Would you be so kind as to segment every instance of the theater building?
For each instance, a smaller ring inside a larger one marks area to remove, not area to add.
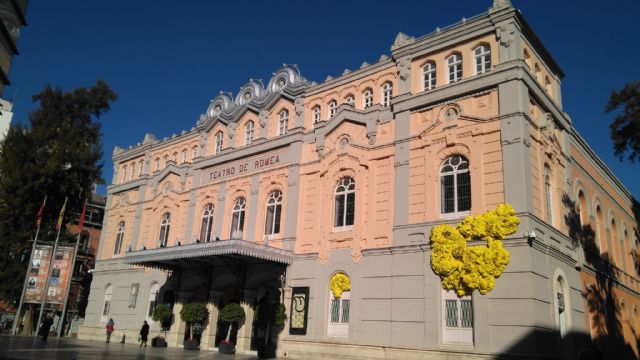
[[[562,107],[562,71],[522,16],[507,0],[495,0],[489,11],[417,38],[399,33],[389,55],[316,85],[303,77],[296,66],[283,65],[266,84],[250,80],[234,97],[221,92],[191,130],[160,140],[149,134],[138,145],[113,150],[114,178],[108,189],[106,213],[86,316],[79,338],[102,340],[107,319],[116,321],[114,338],[136,339],[143,320],[151,322],[153,337],[160,326],[150,318],[155,305],[162,302],[172,307],[175,321],[167,335],[168,346],[182,346],[186,328],[178,313],[185,302],[206,302],[211,315],[201,340],[201,349],[214,349],[227,331],[217,319],[220,309],[229,302],[240,302],[247,316],[234,336],[239,353],[255,351],[264,331],[253,317],[261,297],[277,300],[282,289],[288,320],[277,336],[279,357],[307,358],[316,353],[377,358],[448,358],[465,354],[469,359],[519,355],[575,358],[579,350],[594,343],[621,358],[635,355],[640,285],[635,258],[638,224],[633,214],[632,196],[580,136]],[[517,232],[502,242],[512,258],[492,292],[460,298],[444,289],[430,267],[429,232],[434,225],[459,222],[466,216],[490,211],[503,202],[513,205],[521,222]],[[349,283],[337,292],[329,286],[334,279]]]

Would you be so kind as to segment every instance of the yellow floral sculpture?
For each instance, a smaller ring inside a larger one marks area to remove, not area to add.
[[[438,225],[433,228],[430,235],[432,251],[431,258],[431,268],[441,279],[443,288],[449,290],[455,290],[459,297],[471,294],[475,288],[484,295],[494,288],[496,278],[500,276],[510,259],[509,253],[504,249],[501,240],[505,237],[516,232],[520,219],[514,215],[515,211],[510,204],[500,204],[495,210],[476,216],[469,216],[456,227],[449,225]],[[482,240],[487,241],[487,246],[480,245],[467,247],[466,242],[472,240]]]
[[[339,299],[344,291],[350,291],[350,279],[346,274],[342,273],[337,273],[330,279],[330,288],[335,298]]]

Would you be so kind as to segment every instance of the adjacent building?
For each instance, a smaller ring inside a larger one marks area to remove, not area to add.
[[[390,51],[376,62],[316,84],[304,78],[296,66],[286,65],[276,71],[266,86],[252,79],[236,95],[218,94],[192,129],[162,140],[148,134],[138,146],[113,150],[114,178],[108,189],[105,219],[81,338],[103,340],[106,321],[114,318],[117,338],[135,339],[143,320],[151,322],[152,334],[159,334],[159,324],[151,320],[154,307],[161,302],[173,308],[174,321],[167,335],[168,346],[182,346],[188,328],[178,315],[184,303],[205,302],[211,312],[200,345],[211,350],[226,336],[227,326],[216,319],[226,303],[239,302],[247,316],[232,332],[238,351],[249,352],[265,342],[265,325],[254,316],[260,302],[284,302],[289,320],[277,335],[278,355],[302,359],[318,353],[347,357],[396,358],[482,358],[504,356],[575,358],[579,352],[604,350],[615,359],[636,357],[640,282],[635,254],[638,249],[638,219],[632,196],[580,136],[562,106],[562,71],[523,17],[507,0],[495,0],[489,11],[418,38],[399,33]],[[460,222],[465,216],[490,210],[502,203],[512,204],[521,220],[518,232],[503,241],[512,259],[491,293],[460,298],[444,289],[430,267],[429,232],[434,225]]]

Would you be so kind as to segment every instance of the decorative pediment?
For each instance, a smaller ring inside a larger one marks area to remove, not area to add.
[[[301,96],[305,88],[312,84],[301,75],[296,65],[290,65],[284,64],[282,68],[275,72],[269,82],[266,88],[261,80],[250,79],[246,84],[242,86],[234,98],[232,94],[222,92],[215,98],[211,102],[205,114],[203,114],[198,122],[198,126],[205,126],[208,130],[212,126],[209,124],[219,119],[225,124],[237,121],[247,111],[251,111],[258,114],[263,110],[271,108],[280,98],[286,98],[293,103],[297,97]]]

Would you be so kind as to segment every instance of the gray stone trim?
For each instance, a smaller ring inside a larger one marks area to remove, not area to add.
[[[503,117],[500,121],[502,159],[505,202],[512,204],[515,210],[519,212],[526,211],[533,208],[533,199],[530,189],[532,189],[530,155],[530,133],[527,119],[520,117],[510,117]],[[527,113],[529,104],[527,88],[522,81],[516,80],[502,83],[498,86],[499,92],[499,110],[501,115],[516,113]]]
[[[395,65],[391,58],[386,58],[375,63],[349,73],[323,82],[319,84],[308,87],[305,91],[304,96],[306,97],[310,97],[331,89],[337,87],[347,84],[351,82],[384,70],[391,67],[395,66]]]
[[[410,155],[409,142],[405,140],[410,138],[410,111],[395,114],[395,139],[396,141],[394,155],[395,158],[394,169],[394,226],[403,225],[408,223],[409,215],[409,168],[409,159]],[[394,228],[394,239],[397,234]]]
[[[233,161],[257,155],[265,152],[277,150],[288,146],[297,141],[303,141],[303,134],[301,130],[297,128],[295,132],[291,132],[284,136],[281,136],[253,145],[235,149],[231,151],[226,150],[219,154],[202,160],[193,165],[193,170],[207,168]]]
[[[142,186],[147,185],[151,177],[146,174],[133,181],[129,181],[124,183],[118,184],[112,184],[107,187],[107,194],[111,195],[136,189]],[[114,182],[118,180],[114,179]],[[115,171],[114,174],[115,176]]]
[[[212,234],[212,239],[216,236],[222,237],[222,225],[224,221],[225,211],[226,190],[227,186],[227,181],[220,183],[219,188],[218,196],[214,211],[215,220],[214,227],[215,234]]]
[[[292,146],[292,153],[297,155],[293,164],[288,167],[287,181],[286,202],[287,206],[285,216],[286,222],[280,224],[284,229],[284,237],[287,239],[295,239],[298,221],[297,217],[299,205],[299,198],[300,188],[299,184],[300,178],[300,165],[302,154],[302,143],[297,143]],[[295,249],[292,245],[291,250]]]
[[[201,174],[201,170],[196,170],[193,175],[192,185],[189,196],[189,205],[188,216],[185,228],[185,235],[184,240],[185,244],[191,243],[192,237],[193,225],[195,221],[196,210],[197,196],[197,189],[200,184]]]
[[[293,262],[293,253],[289,251],[257,244],[253,242],[235,239],[235,240],[216,241],[153,249],[148,250],[136,251],[126,254],[123,258],[124,264],[132,265],[155,266],[160,267],[162,263],[183,259],[197,258],[221,255],[239,255],[271,261],[289,265]]]
[[[105,238],[107,231],[106,231],[108,224],[108,218],[107,214],[111,206],[113,196],[107,196],[107,200],[105,206],[105,214],[103,218],[103,223],[101,228],[101,232],[99,242],[98,248],[97,259],[102,259],[104,256],[104,246]]]
[[[142,185],[139,189],[138,197],[136,206],[135,221],[134,227],[132,235],[131,246],[132,251],[137,248],[137,241],[139,236],[141,224],[142,213],[144,201],[145,201],[146,185]]]
[[[162,140],[157,140],[150,142],[137,145],[134,147],[130,147],[127,149],[121,149],[117,151],[114,150],[113,160],[116,161],[125,162],[142,155],[146,152],[160,149],[160,148],[173,146],[177,143],[193,138],[197,138],[198,134],[195,128],[193,128],[189,131],[184,131],[179,135],[175,134]]]

